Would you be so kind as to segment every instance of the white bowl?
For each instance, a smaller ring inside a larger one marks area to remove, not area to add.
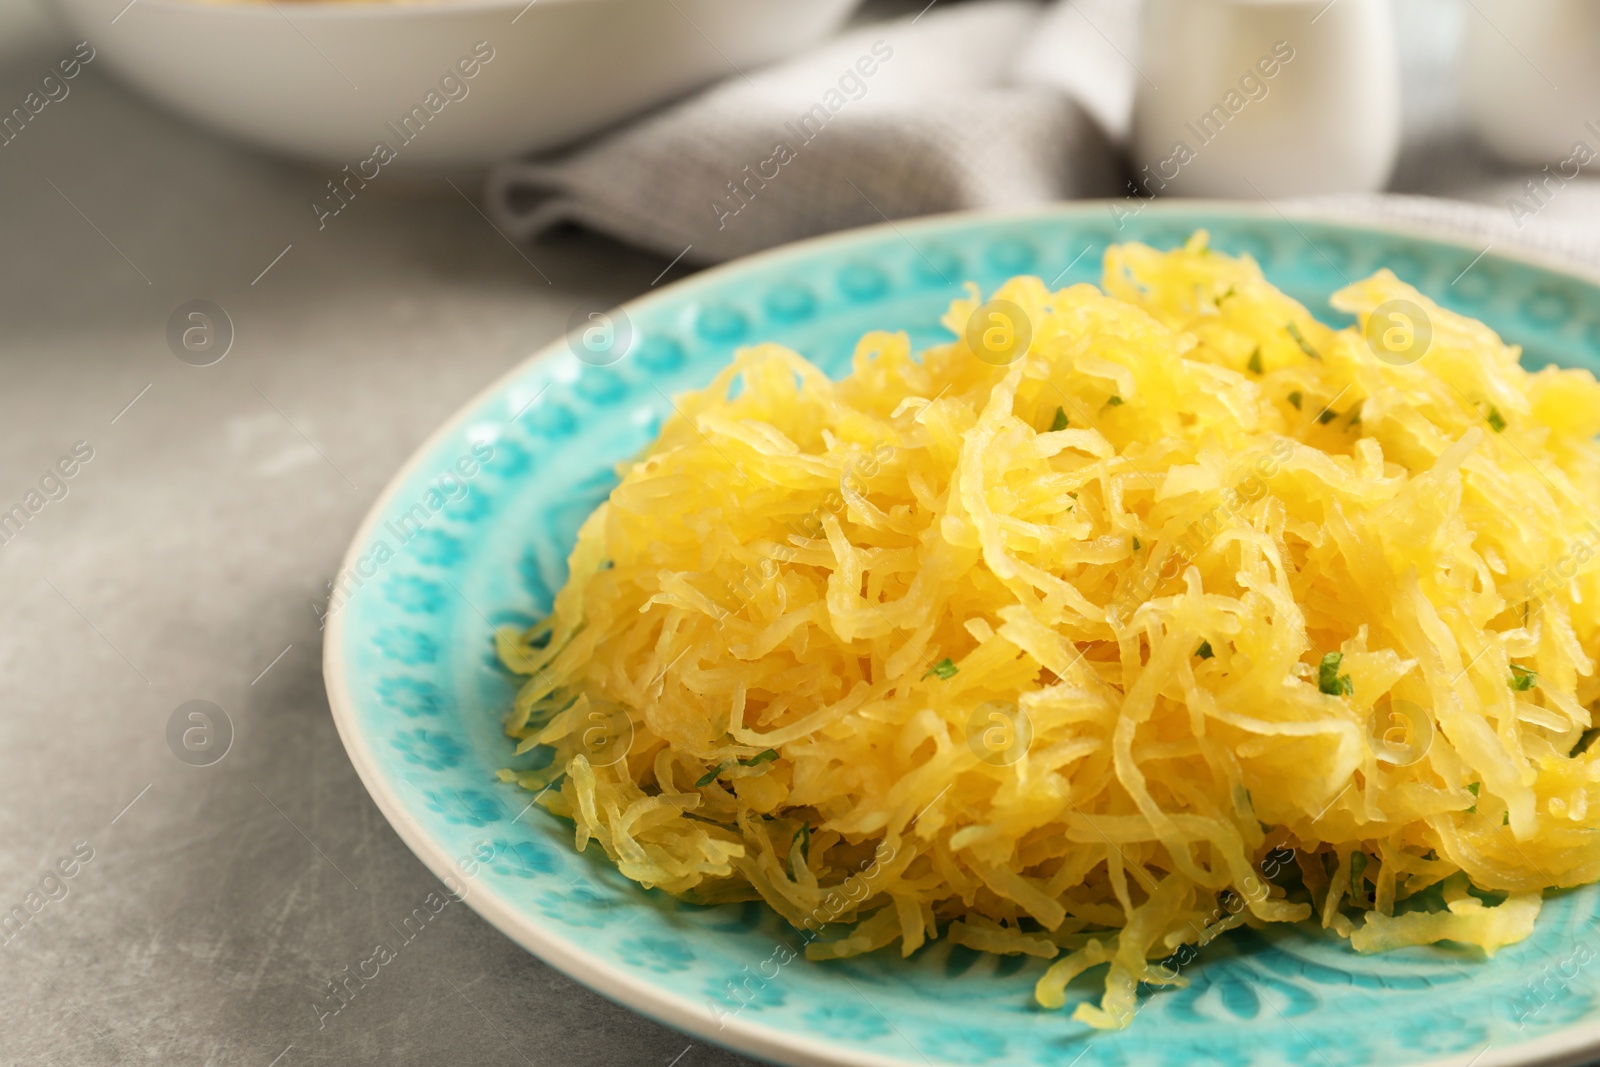
[[[1595,0],[1475,0],[1467,15],[1460,71],[1461,85],[1468,120],[1491,149],[1510,162],[1537,167],[1549,163],[1556,180],[1539,177],[1547,193],[1575,177],[1600,146],[1600,3]]]
[[[1139,77],[1136,90],[1132,146],[1139,195],[1168,194],[1253,200],[1288,196],[1376,192],[1387,184],[1401,145],[1400,68],[1390,0],[1149,0],[1144,4]]]
[[[372,157],[378,142],[392,147],[394,169],[421,171],[478,168],[506,158],[568,142],[712,80],[792,54],[823,38],[843,22],[860,0],[454,0],[413,3],[215,3],[167,0],[53,0],[72,25],[98,51],[95,60],[168,108],[226,133],[289,155],[353,166]]]

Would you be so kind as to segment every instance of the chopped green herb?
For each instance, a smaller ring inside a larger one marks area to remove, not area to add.
[[[1203,640],[1196,650],[1194,654],[1203,660],[1213,658],[1214,652],[1208,640]]]
[[[1263,367],[1259,345],[1250,357],[1247,366],[1250,371],[1258,375],[1263,374]]]
[[[1055,413],[1048,432],[1057,432],[1068,428],[1069,422],[1068,418],[1064,411],[1064,408],[1058,406]]]
[[[1301,349],[1309,358],[1320,361],[1321,357],[1318,353],[1308,342],[1294,323],[1289,323],[1285,328]]]
[[[1361,422],[1359,410],[1353,410],[1346,424],[1348,426],[1353,426]]]
[[[1114,395],[1107,400],[1107,406],[1121,406],[1125,401],[1120,396]]]
[[[1515,691],[1521,692],[1531,690],[1537,683],[1537,672],[1514,663],[1510,665],[1512,674],[1508,682],[1508,686]]]
[[[1319,669],[1319,687],[1323,693],[1331,694],[1337,691],[1336,681],[1338,669],[1342,664],[1343,653],[1335,651],[1326,653],[1321,661]]]
[[[1325,409],[1318,417],[1317,421],[1321,424],[1325,425],[1331,422],[1337,417],[1337,413],[1330,409]]]
[[[1339,675],[1339,668],[1342,663],[1343,652],[1329,652],[1322,658],[1319,669],[1319,690],[1326,695],[1338,696],[1343,695],[1353,695],[1353,683],[1349,675]]]
[[[1140,540],[1136,537],[1132,537],[1132,546],[1134,551],[1139,551],[1142,546]]]
[[[1351,884],[1350,889],[1352,900],[1364,900],[1366,896],[1364,873],[1369,859],[1364,852],[1354,852],[1351,857]]]
[[[737,764],[741,766],[750,767],[777,760],[779,753],[774,749],[768,749],[754,756],[737,760]],[[723,763],[714,767],[694,784],[698,788],[712,784],[721,775],[728,765]]]
[[[1216,305],[1220,307],[1220,304],[1225,300],[1235,295],[1236,290],[1234,286],[1230,286],[1227,291],[1216,299]]]
[[[1298,410],[1302,409],[1303,398],[1301,392],[1297,391],[1293,391],[1288,394],[1287,400],[1292,406]]]
[[[1487,421],[1493,430],[1498,433],[1502,432],[1506,429],[1507,423],[1496,407],[1491,403],[1487,417]]]
[[[947,680],[952,677],[958,672],[958,668],[951,658],[947,657],[935,664],[922,676],[924,680],[931,676],[936,676],[943,680]]]
[[[1600,728],[1592,728],[1583,732],[1569,755],[1575,757],[1584,753],[1590,748],[1596,739],[1600,737]]]
[[[1503,813],[1503,817],[1502,826],[1509,826],[1509,811]]]
[[[1480,795],[1481,783],[1477,782],[1472,782],[1467,785],[1467,790],[1476,798]],[[1475,799],[1474,803],[1465,812],[1473,815],[1477,813],[1477,804]]]
[[[802,859],[808,859],[808,854],[810,834],[810,827],[808,823],[803,825],[796,832],[792,840],[791,845],[796,841],[800,842],[801,855]]]

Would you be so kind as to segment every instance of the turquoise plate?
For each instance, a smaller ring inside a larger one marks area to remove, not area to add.
[[[549,609],[579,524],[613,487],[613,466],[652,439],[675,393],[704,385],[740,345],[771,339],[793,347],[836,375],[846,370],[855,339],[869,329],[906,330],[918,347],[949,339],[937,320],[966,280],[986,289],[1025,272],[1059,284],[1096,280],[1107,243],[1133,239],[1171,248],[1203,226],[1218,250],[1255,256],[1271,280],[1335,325],[1326,296],[1383,265],[1446,305],[1481,319],[1526,349],[1529,362],[1600,368],[1600,285],[1553,268],[1426,236],[1193,203],[1150,206],[1120,229],[1106,204],[1073,205],[1014,215],[959,215],[866,229],[795,245],[702,273],[629,305],[615,318],[618,360],[610,365],[564,340],[524,363],[463,408],[395,477],[353,540],[328,620],[324,667],[333,714],[351,759],[383,813],[431,870],[515,941],[608,997],[702,1038],[785,1064],[927,1064],[1152,1065],[1498,1065],[1567,1062],[1600,1052],[1600,965],[1589,945],[1600,937],[1600,894],[1594,887],[1550,898],[1533,937],[1486,962],[1445,947],[1360,957],[1337,939],[1307,928],[1228,934],[1203,950],[1186,989],[1152,994],[1128,1030],[1099,1034],[1031,1000],[1041,960],[984,956],[940,940],[905,961],[894,951],[827,965],[788,959],[793,933],[762,905],[694,907],[629,883],[598,855],[574,853],[572,826],[529,805],[530,795],[494,778],[512,759],[500,722],[516,687],[490,649],[494,626],[528,623]],[[1079,1001],[1096,993],[1086,978],[1068,990]]]

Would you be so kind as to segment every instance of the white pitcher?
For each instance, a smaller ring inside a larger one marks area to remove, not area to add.
[[[1393,15],[1388,0],[1145,0],[1131,151],[1138,196],[1157,194],[1267,199],[1299,195],[1378,191],[1388,183],[1400,144],[1400,75]]]
[[[1534,165],[1566,163],[1570,178],[1582,165],[1574,148],[1582,142],[1591,153],[1600,154],[1600,3],[1595,0],[1475,0],[1467,12],[1460,69],[1462,96],[1470,122],[1490,148],[1511,161]]]

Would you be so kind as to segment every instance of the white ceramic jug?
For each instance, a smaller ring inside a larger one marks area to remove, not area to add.
[[[1400,78],[1393,13],[1385,0],[1145,0],[1131,151],[1138,194],[1277,199],[1297,195],[1376,191],[1388,184],[1400,141]]]
[[[1567,163],[1567,170],[1575,171],[1574,148],[1582,142],[1592,154],[1600,155],[1600,0],[1475,0],[1467,12],[1460,69],[1462,95],[1469,120],[1492,150],[1511,161],[1534,165]]]

